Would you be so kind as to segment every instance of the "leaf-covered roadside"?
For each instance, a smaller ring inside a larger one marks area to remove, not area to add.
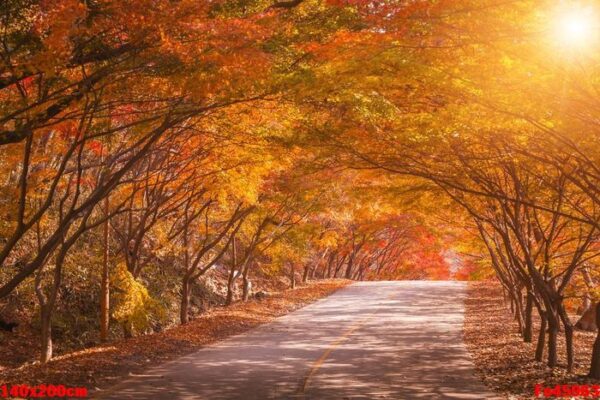
[[[533,357],[535,350],[535,343],[524,343],[518,332],[518,327],[504,301],[501,286],[494,281],[469,282],[468,294],[465,305],[464,340],[476,365],[478,374],[487,386],[504,395],[509,399],[534,399],[534,385],[552,386],[558,384],[599,384],[599,382],[590,380],[586,377],[589,366],[594,338],[594,332],[575,331],[575,338],[574,342],[576,358],[574,366],[574,373],[566,373],[564,337],[559,342],[559,366],[553,370],[545,366],[544,362],[536,362]],[[535,319],[535,337],[538,333],[539,324]]]
[[[351,281],[338,279],[309,282],[307,285],[293,290],[289,289],[272,295],[265,299],[236,304],[225,308],[216,308],[200,316],[186,325],[173,328],[160,333],[121,340],[56,357],[44,365],[37,363],[24,365],[18,368],[0,371],[0,382],[11,384],[26,384],[33,385],[45,383],[62,384],[69,386],[85,386],[92,391],[110,386],[129,374],[143,371],[150,366],[170,360],[232,335],[238,334],[270,321],[277,317],[288,313],[326,296],[347,285]],[[10,350],[4,343],[0,345],[1,354],[10,354]]]

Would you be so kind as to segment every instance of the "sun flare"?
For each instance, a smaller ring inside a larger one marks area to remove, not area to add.
[[[554,34],[557,41],[561,46],[572,48],[582,48],[590,46],[597,38],[599,25],[598,16],[591,7],[577,7],[579,8],[562,9],[558,12],[555,18]]]

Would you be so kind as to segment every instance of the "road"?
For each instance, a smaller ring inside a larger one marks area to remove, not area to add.
[[[474,367],[462,339],[465,285],[459,282],[401,281],[397,282],[366,282],[356,283],[304,308],[243,334],[228,339],[194,353],[152,369],[143,375],[132,377],[104,393],[101,399],[241,399],[245,400],[284,399],[488,399],[495,398],[475,376]]]

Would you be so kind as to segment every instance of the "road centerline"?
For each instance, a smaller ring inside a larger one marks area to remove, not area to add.
[[[312,366],[308,372],[302,380],[296,393],[299,394],[304,394],[309,385],[311,378],[314,376],[325,362],[331,353],[342,343],[349,338],[350,335],[363,326],[379,312],[381,311],[381,307],[375,311],[354,324],[333,342],[329,346],[319,358],[313,362]],[[394,298],[395,294],[391,294],[386,297],[386,301]]]

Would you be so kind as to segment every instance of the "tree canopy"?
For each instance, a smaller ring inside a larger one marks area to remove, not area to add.
[[[35,298],[42,338],[42,362],[52,358],[52,329],[57,313],[75,307],[106,340],[111,319],[122,325],[124,335],[140,334],[169,319],[170,301],[176,300],[180,323],[189,321],[196,286],[210,271],[221,270],[227,281],[226,304],[233,302],[237,279],[242,279],[242,300],[250,297],[252,277],[286,277],[291,281],[330,277],[357,279],[477,279],[496,276],[508,295],[525,341],[533,341],[533,312],[541,319],[536,358],[540,361],[547,347],[547,364],[556,367],[559,330],[567,337],[567,368],[573,367],[571,307],[597,300],[600,200],[598,104],[600,25],[594,2],[467,0],[368,1],[362,0],[180,0],[5,0],[0,6],[0,188],[0,304],[25,305]],[[99,322],[89,307],[101,309]]]

